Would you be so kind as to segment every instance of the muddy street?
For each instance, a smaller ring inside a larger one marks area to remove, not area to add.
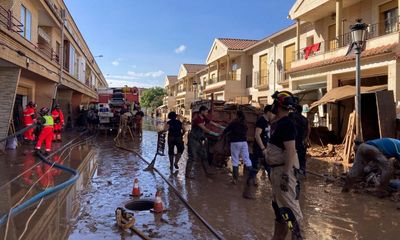
[[[203,224],[185,206],[160,176],[154,173],[142,171],[147,165],[134,154],[114,147],[114,143],[110,138],[100,135],[94,145],[98,163],[98,168],[89,187],[82,194],[80,214],[69,239],[137,239],[136,234],[119,230],[115,221],[115,210],[133,198],[129,196],[132,190],[134,178],[137,178],[144,198],[153,198],[157,189],[161,189],[163,202],[168,211],[160,217],[147,211],[135,212],[136,227],[152,238],[167,239],[211,239],[215,238]],[[157,157],[156,167],[174,184],[193,207],[226,239],[268,239],[272,237],[274,216],[271,206],[271,189],[267,178],[263,174],[259,174],[259,184],[256,194],[256,200],[247,200],[242,198],[243,180],[237,186],[230,184],[230,175],[228,169],[214,169],[213,177],[206,177],[200,165],[196,165],[195,180],[188,180],[184,178],[185,157],[180,163],[180,169],[173,174],[169,173],[169,163],[167,157]],[[398,211],[395,203],[387,199],[381,199],[371,196],[353,193],[345,194],[341,193],[339,184],[326,182],[324,178],[314,176],[309,174],[303,184],[301,204],[305,218],[305,233],[307,239],[396,239],[399,233]],[[144,131],[143,140],[126,144],[150,161],[154,156],[157,136],[153,128]],[[309,164],[312,171],[324,174],[336,174],[341,171],[339,167],[311,159]]]

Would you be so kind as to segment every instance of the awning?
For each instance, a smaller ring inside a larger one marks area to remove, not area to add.
[[[328,92],[319,100],[311,104],[310,109],[311,109],[320,105],[322,105],[330,103],[335,103],[339,101],[347,99],[352,98],[355,96],[356,92],[355,86],[345,85],[347,86],[338,87],[333,89]],[[380,85],[376,86],[366,87],[361,87],[361,93],[370,93],[388,89],[387,88],[387,85]]]
[[[165,105],[160,105],[162,106],[157,107],[157,109],[167,108],[169,106]]]

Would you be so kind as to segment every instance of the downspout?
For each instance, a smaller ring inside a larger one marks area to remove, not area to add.
[[[55,105],[56,98],[59,85],[62,83],[63,75],[64,56],[64,36],[65,20],[65,11],[63,8],[61,11],[61,17],[62,23],[61,30],[61,34],[60,53],[59,61],[60,65],[60,70],[59,79],[58,83],[56,83],[53,95],[53,98],[51,107],[50,112],[52,111]]]
[[[272,59],[273,67],[273,92],[277,91],[276,90],[276,44],[270,40],[268,40],[269,43],[273,45],[273,61]]]

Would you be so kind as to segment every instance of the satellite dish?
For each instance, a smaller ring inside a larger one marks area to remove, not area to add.
[[[278,71],[281,71],[283,68],[282,60],[280,59],[278,59],[276,63],[276,64]]]

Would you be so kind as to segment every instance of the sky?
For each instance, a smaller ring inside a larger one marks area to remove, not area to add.
[[[293,23],[287,19],[289,11],[296,0],[150,0],[64,0],[67,6],[94,56],[104,55],[96,60],[111,87],[128,86],[144,87],[163,86],[166,75],[177,75],[181,64],[186,63],[199,63],[204,64],[214,39],[218,37],[252,39],[259,40]]]

